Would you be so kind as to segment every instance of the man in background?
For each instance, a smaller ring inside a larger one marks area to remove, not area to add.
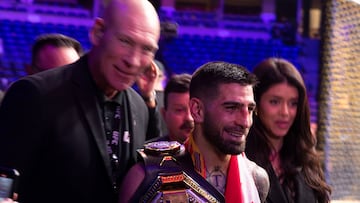
[[[83,54],[83,49],[79,41],[75,39],[65,35],[57,33],[47,33],[38,36],[35,41],[32,47],[32,58],[31,65],[26,65],[26,71],[29,75],[53,68],[58,67],[72,63],[79,59]]]
[[[185,141],[190,135],[193,130],[194,126],[194,121],[191,115],[189,107],[189,89],[191,78],[190,74],[182,73],[184,74],[174,74],[169,80],[165,87],[164,94],[164,106],[160,109],[162,117],[166,125],[168,133],[161,137],[150,141],[177,141],[180,143],[184,143]]]
[[[40,35],[36,38],[32,48],[32,58],[31,65],[25,64],[25,70],[28,75],[36,73],[53,68],[63,66],[74,62],[80,58],[83,54],[83,49],[79,41],[75,39],[65,35],[57,33],[48,33]],[[5,87],[3,92],[0,88],[0,106],[2,100],[5,93]]]

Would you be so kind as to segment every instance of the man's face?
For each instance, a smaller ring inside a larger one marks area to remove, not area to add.
[[[78,54],[74,48],[70,47],[56,47],[52,45],[47,45],[43,47],[42,47],[40,51],[37,54],[34,68],[38,69],[38,71],[42,71],[53,68],[69,64],[74,62],[80,58],[79,54]]]
[[[245,86],[235,83],[231,83],[229,84],[223,84],[219,86],[218,93],[215,99],[203,102],[205,103],[203,127],[204,135],[215,148],[220,152],[224,154],[238,154],[244,151],[245,145],[246,137],[252,124],[252,115],[255,108],[255,103],[253,93],[253,88],[249,85]]]
[[[98,49],[99,59],[99,67],[100,76],[94,76],[102,78],[99,80],[103,80],[107,87],[120,91],[131,87],[138,77],[151,63],[157,50],[157,44],[159,37],[159,33],[156,28],[156,23],[153,19],[145,18],[144,15],[136,15],[136,13],[130,15],[121,14],[121,11],[114,14],[113,19],[108,22],[102,21],[102,23],[98,23],[97,33],[101,36],[96,45]]]
[[[189,107],[189,93],[175,93],[173,92],[168,94],[167,109],[162,108],[162,115],[167,126],[169,134],[170,139],[183,143],[190,135],[194,127],[194,121],[191,115]]]

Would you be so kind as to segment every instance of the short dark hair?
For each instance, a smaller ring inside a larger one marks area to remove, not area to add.
[[[75,50],[79,55],[79,56],[83,55],[83,49],[80,42],[77,40],[71,37],[62,34],[56,33],[48,33],[37,36],[34,43],[32,47],[32,57],[31,66],[35,69],[37,69],[36,64],[37,56],[40,51],[43,47],[47,45],[51,45],[55,47],[65,47],[74,48]]]
[[[201,98],[205,97],[210,98],[217,95],[217,90],[220,84],[237,83],[243,85],[250,85],[254,87],[258,82],[256,76],[250,72],[244,67],[240,65],[221,61],[216,61],[212,62],[209,62],[199,67],[194,73],[191,81],[190,88],[190,98],[196,97]]]
[[[190,83],[191,79],[191,75],[186,73],[182,73],[184,74],[176,74],[171,77],[167,83],[164,92],[164,108],[167,109],[168,103],[168,97],[169,93],[184,93],[189,92]]]

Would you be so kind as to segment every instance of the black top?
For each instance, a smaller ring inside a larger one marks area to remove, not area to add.
[[[291,198],[291,194],[281,185],[273,170],[272,169],[267,171],[269,175],[270,183],[270,188],[266,203],[267,202],[270,203],[316,203],[318,202],[315,196],[315,194],[313,190],[307,185],[304,179],[304,177],[301,171],[300,171],[296,174],[294,179],[295,181],[295,198],[293,199]]]

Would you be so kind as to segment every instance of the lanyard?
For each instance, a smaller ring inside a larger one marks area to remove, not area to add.
[[[120,158],[121,156],[119,149],[120,147],[120,141],[119,143],[120,136],[122,132],[121,124],[122,116],[122,107],[119,103],[111,101],[107,101],[104,106],[105,120],[106,137],[107,141],[107,151],[109,155],[109,159],[111,168],[113,184],[114,189],[117,189],[117,180],[119,172],[121,168]]]
[[[130,112],[128,102],[124,94],[120,94],[113,100],[108,100],[104,102],[104,115],[107,151],[108,152],[111,169],[114,190],[117,191],[118,185],[121,181],[126,172],[129,167],[130,153],[130,141],[131,143],[130,130],[129,120]]]
[[[110,157],[110,160],[112,168],[114,171],[118,170],[119,166],[119,160],[118,156],[119,152],[119,138],[120,132],[121,112],[121,106],[118,104],[115,105],[115,110],[114,115],[112,129],[111,133],[111,137],[108,138],[109,144],[110,145],[109,148],[111,149],[109,153]]]

